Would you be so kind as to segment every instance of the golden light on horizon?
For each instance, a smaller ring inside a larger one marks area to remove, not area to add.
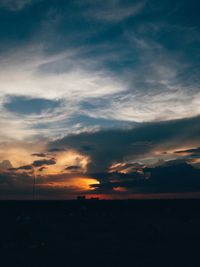
[[[55,181],[48,183],[42,185],[55,188],[63,188],[67,187],[68,188],[77,189],[81,191],[85,191],[89,190],[93,191],[95,189],[90,187],[92,186],[90,185],[95,184],[99,184],[99,181],[93,178],[81,177],[72,177],[67,179],[63,181]]]

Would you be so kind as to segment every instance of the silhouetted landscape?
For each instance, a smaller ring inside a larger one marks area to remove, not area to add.
[[[88,200],[80,200],[70,201],[5,201],[0,202],[0,212],[1,216],[0,225],[0,236],[1,266],[31,266],[135,266],[171,266],[199,266],[200,220],[200,200],[124,200],[120,201]]]

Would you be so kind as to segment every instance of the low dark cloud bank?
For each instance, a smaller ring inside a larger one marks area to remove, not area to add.
[[[194,158],[197,157],[197,158],[200,157],[200,147],[198,147],[196,148],[189,149],[183,150],[179,150],[174,152],[175,154],[184,155],[186,154],[189,155],[189,156]]]
[[[81,193],[88,194],[101,194],[111,196],[138,194],[173,193],[200,192],[200,168],[195,166],[189,158],[182,154],[186,153],[192,156],[199,153],[200,133],[200,117],[163,122],[146,123],[129,130],[101,130],[97,132],[87,132],[75,135],[68,136],[50,143],[47,149],[48,153],[53,151],[55,157],[42,159],[33,161],[31,165],[22,166],[16,169],[12,168],[6,172],[0,174],[0,190],[2,193],[2,198],[6,197],[5,192],[10,196],[13,194],[17,194],[31,197],[32,187],[32,168],[36,168],[39,172],[37,177],[38,187],[42,198],[73,198],[80,193],[77,189],[70,187],[57,188],[46,186],[43,186],[55,182],[62,182],[68,179],[74,178],[74,173],[82,171],[80,166],[74,165],[65,166],[65,171],[56,175],[47,175],[43,176],[41,172],[50,165],[55,165],[57,153],[73,149],[84,155],[90,157],[90,161],[87,173],[82,177],[93,177],[98,182],[90,185],[91,189]],[[139,158],[142,162],[142,158],[153,156],[155,151],[159,151],[160,155],[168,155],[168,150],[175,151],[170,154],[178,157],[175,159],[158,161],[158,164],[149,165],[141,162],[137,163]],[[112,163],[123,163],[120,165],[115,165],[111,168]],[[35,152],[34,156],[43,156]],[[23,171],[22,173],[17,171]]]
[[[81,167],[76,165],[71,165],[73,166],[67,166],[65,169],[65,170],[74,172],[81,171]]]
[[[106,172],[111,164],[114,162],[121,162],[130,158],[136,160],[150,153],[161,146],[163,150],[172,148],[175,149],[184,145],[195,147],[200,141],[200,117],[198,117],[164,122],[146,123],[132,129],[126,130],[121,129],[117,130],[104,130],[96,132],[91,132],[68,136],[49,144],[49,148],[53,147],[57,147],[57,149],[74,149],[82,153],[91,157],[91,162],[89,166],[89,173],[100,172]]]
[[[39,168],[39,171],[41,171],[47,167],[45,166],[54,165],[56,164],[56,160],[53,158],[49,159],[46,159],[33,161],[32,164],[28,165],[21,166],[17,168],[8,168],[9,171],[15,171],[22,170],[26,171],[33,170],[33,168]]]
[[[56,164],[56,160],[54,158],[50,159],[38,160],[34,161],[32,165],[35,167],[40,167],[48,165],[55,165]]]
[[[200,192],[200,170],[194,168],[190,165],[185,162],[179,163],[173,161],[165,165],[153,168],[143,168],[144,173],[143,174],[135,172],[127,174],[119,173],[107,173],[96,174],[95,177],[100,180],[100,184],[95,184],[91,186],[98,193],[119,194],[119,192],[117,189],[122,188],[125,190],[120,193],[125,194],[157,193],[175,193],[196,192]],[[104,179],[100,178],[104,177]]]
[[[127,130],[106,130],[90,133],[84,133],[68,136],[48,145],[55,147],[69,149],[74,149],[90,157],[92,162],[89,165],[88,173],[99,181],[99,184],[94,184],[90,186],[97,193],[104,194],[151,193],[198,192],[200,189],[200,170],[195,168],[187,162],[187,158],[181,156],[181,151],[189,153],[191,155],[199,153],[200,131],[200,117],[195,117],[186,119],[163,122],[158,122],[143,124],[135,128]],[[174,154],[178,154],[180,159],[168,161],[153,167],[140,166],[139,169],[129,163],[125,164],[123,168],[134,168],[129,173],[109,172],[109,168],[112,163],[121,162],[125,162],[130,159],[135,160],[144,157],[153,153],[156,149],[160,150],[160,155],[167,155],[166,149],[171,149],[175,150]],[[191,149],[179,150],[179,147],[191,147]],[[124,189],[124,192],[119,192],[120,187]]]
[[[44,153],[33,153],[32,156],[37,157],[46,157],[46,154]]]

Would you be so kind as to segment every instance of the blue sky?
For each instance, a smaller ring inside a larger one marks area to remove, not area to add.
[[[78,126],[79,132],[91,120],[91,127],[102,125],[102,121],[112,121],[111,125],[122,123],[167,120],[194,116],[199,114],[199,73],[200,39],[199,30],[198,1],[134,1],[121,1],[117,0],[103,1],[58,1],[46,1],[42,0],[22,1],[0,1],[1,33],[1,46],[0,55],[2,64],[0,70],[1,84],[2,124],[8,124],[23,137],[36,134],[43,132],[46,128],[56,126],[59,132],[63,130],[63,125],[75,132]],[[89,118],[77,124],[78,118],[83,115]],[[18,122],[16,126],[12,125],[13,118]],[[20,98],[22,107],[19,113]],[[30,112],[29,103],[34,109]],[[43,130],[42,125],[47,125]]]
[[[200,3],[196,0],[180,0],[176,1],[166,0],[110,0],[106,1],[96,0],[0,0],[0,123],[1,129],[0,160],[8,159],[14,162],[15,167],[28,164],[31,160],[27,154],[35,152],[44,152],[52,142],[59,140],[65,146],[64,140],[73,134],[78,135],[82,141],[82,134],[95,134],[99,131],[120,131],[167,121],[192,119],[200,114],[200,20],[199,13]],[[198,140],[189,135],[191,139],[186,141],[187,147],[182,147],[176,136],[158,145],[170,149],[186,149],[198,146]],[[20,151],[22,158],[27,156],[28,162],[16,158],[16,151]],[[123,157],[117,159],[113,154],[113,159],[109,160],[109,164],[116,160],[123,160]],[[72,148],[82,151],[75,144]],[[107,138],[103,145],[107,146]],[[88,137],[85,144],[89,143]],[[90,157],[95,156],[90,152]]]

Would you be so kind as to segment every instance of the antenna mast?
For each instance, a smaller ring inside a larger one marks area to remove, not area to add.
[[[35,200],[35,191],[36,179],[36,175],[34,167],[33,170],[33,200]]]

